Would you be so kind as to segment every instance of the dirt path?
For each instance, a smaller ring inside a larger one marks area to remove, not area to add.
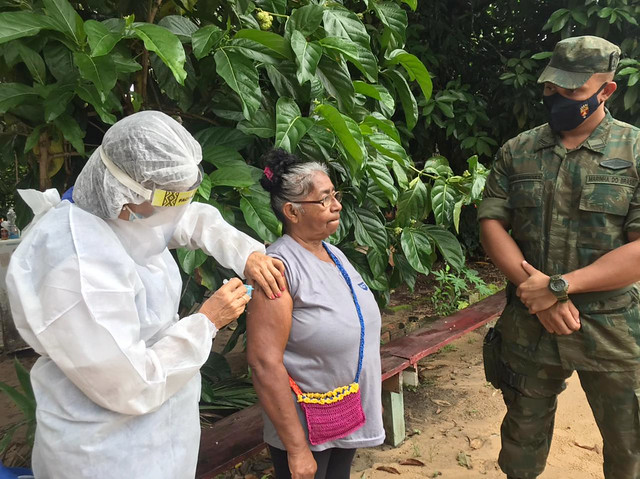
[[[399,448],[383,447],[359,450],[352,470],[351,479],[390,479],[398,475],[377,469],[382,466],[397,469],[400,477],[410,479],[440,477],[448,479],[505,478],[497,465],[497,458],[500,447],[499,428],[505,409],[500,393],[486,383],[483,372],[481,348],[485,327],[468,334],[440,352],[421,361],[420,368],[421,385],[416,389],[405,388],[406,430],[412,434]],[[539,479],[602,479],[602,442],[577,376],[569,378],[567,390],[560,396],[554,438],[547,467]],[[425,466],[399,465],[409,458],[422,462]]]

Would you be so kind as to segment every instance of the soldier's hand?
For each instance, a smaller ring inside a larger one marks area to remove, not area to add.
[[[557,302],[557,297],[548,289],[549,281],[549,276],[541,272],[525,261],[523,261],[522,266],[526,273],[529,274],[529,278],[520,284],[517,289],[516,293],[522,302],[528,309],[531,314],[536,314],[541,311],[549,309],[553,304]]]
[[[537,313],[537,317],[548,332],[553,334],[568,335],[580,329],[581,325],[578,310],[572,302],[570,300],[563,302],[558,302],[549,308]]]

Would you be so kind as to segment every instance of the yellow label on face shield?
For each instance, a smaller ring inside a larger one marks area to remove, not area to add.
[[[197,191],[197,189],[185,192],[174,192],[162,190],[154,190],[153,197],[150,203],[154,206],[160,206],[164,207],[179,206],[189,203]]]

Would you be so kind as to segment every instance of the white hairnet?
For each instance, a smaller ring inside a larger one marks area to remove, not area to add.
[[[166,114],[156,111],[143,111],[129,116],[115,123],[106,133],[102,141],[101,148],[108,158],[134,180],[148,189],[157,188],[170,191],[185,191],[196,185],[199,175],[198,165],[202,158],[201,146],[185,128]],[[81,208],[104,219],[114,219],[119,215],[124,204],[131,203],[142,203],[145,199],[124,185],[109,172],[100,157],[100,147],[92,155],[78,177],[73,192],[73,200]]]

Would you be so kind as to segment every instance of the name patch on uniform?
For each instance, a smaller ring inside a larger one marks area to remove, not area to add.
[[[627,169],[633,166],[633,162],[619,158],[610,158],[612,159],[607,159],[600,162],[599,165],[605,168],[613,170]]]
[[[638,185],[638,179],[633,177],[620,176],[616,175],[587,175],[586,180],[587,184],[599,183],[608,184],[614,184],[627,186],[634,187]]]
[[[523,181],[535,181],[542,180],[543,176],[541,173],[524,173],[520,174],[517,174],[509,176],[509,182],[512,183]]]
[[[368,286],[363,282],[359,283],[358,286],[362,289],[366,291],[368,290]]]

